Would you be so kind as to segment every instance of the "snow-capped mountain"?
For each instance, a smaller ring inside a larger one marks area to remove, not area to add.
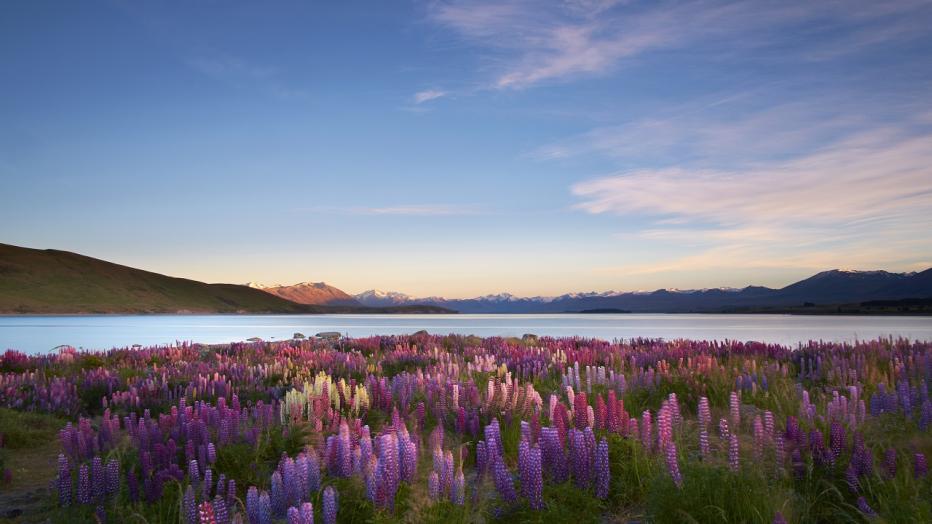
[[[449,299],[441,297],[413,297],[403,293],[372,290],[354,296],[361,304],[375,307],[405,305],[435,305],[466,313],[555,313],[594,310],[619,310],[637,312],[677,312],[739,310],[743,308],[800,306],[806,303],[823,304],[853,303],[870,300],[932,297],[932,269],[917,273],[892,273],[884,271],[856,271],[836,270],[826,271],[780,289],[755,286],[740,288],[726,287],[695,289],[661,289],[653,291],[620,292],[616,291],[569,293],[552,297],[519,297],[509,293],[490,294],[467,299]]]

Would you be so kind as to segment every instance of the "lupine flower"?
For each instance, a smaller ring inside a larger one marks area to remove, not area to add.
[[[440,480],[438,475],[436,471],[432,471],[428,477],[428,493],[431,500],[438,500],[440,495]]]
[[[871,508],[864,497],[860,496],[857,500],[857,506],[860,511],[866,516],[871,517],[876,516],[876,512]]]
[[[184,517],[188,524],[198,524],[199,517],[198,514],[196,500],[193,487],[188,485],[183,497],[182,504]]]
[[[338,509],[338,500],[337,493],[332,486],[327,486],[324,491],[323,496],[323,518],[324,524],[336,524],[336,520]]]
[[[923,453],[915,453],[914,458],[914,474],[915,478],[923,478],[927,475],[928,469],[926,458]]]
[[[270,498],[268,492],[263,491],[259,494],[258,505],[258,520],[259,524],[272,524],[272,510]]]
[[[665,455],[667,468],[670,475],[674,483],[678,488],[682,488],[683,482],[679,468],[678,463],[677,451],[675,443],[671,441],[667,446]]]
[[[60,506],[68,506],[71,504],[72,490],[72,480],[70,464],[67,458],[64,454],[59,454],[58,463],[58,470],[57,487]]]
[[[458,505],[463,505],[465,502],[465,478],[461,467],[454,478],[452,494],[451,496],[453,504]]]
[[[79,469],[78,479],[77,498],[79,504],[91,504],[91,494],[90,471],[86,464],[82,464]]]
[[[730,395],[730,400],[729,400],[731,423],[732,427],[737,431],[740,426],[741,417],[740,416],[740,404],[737,393],[733,391]]]
[[[729,466],[732,471],[738,471],[739,467],[739,443],[737,435],[731,433],[730,437],[729,452]]]
[[[772,524],[787,524],[787,522],[781,512],[778,511],[774,516],[773,521],[772,519]]]
[[[517,498],[511,473],[500,457],[497,457],[494,461],[494,477],[496,488],[501,498],[508,503],[513,503]]]
[[[210,502],[205,501],[198,506],[199,524],[218,524],[215,515],[214,508]]]
[[[610,485],[610,472],[609,449],[607,440],[603,437],[597,446],[595,458],[595,485],[596,497],[600,499],[604,499],[608,496]]]

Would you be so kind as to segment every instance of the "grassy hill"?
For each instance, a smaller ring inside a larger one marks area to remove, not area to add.
[[[112,263],[65,251],[33,249],[0,244],[0,313],[166,313],[189,312],[251,313],[268,312],[288,313],[311,312],[309,308],[245,286],[226,284],[210,284],[182,278],[175,278]]]

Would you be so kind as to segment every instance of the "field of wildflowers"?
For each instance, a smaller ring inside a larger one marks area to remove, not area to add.
[[[206,346],[193,344],[80,353],[67,347],[52,355],[30,356],[8,350],[0,359],[0,417],[33,416],[56,425],[59,451],[41,509],[19,521],[295,524],[347,522],[932,522],[932,485],[926,460],[932,449],[932,343],[886,339],[847,344],[813,342],[795,349],[758,343],[639,339],[617,342],[578,338],[506,339],[423,335],[332,340],[310,340]],[[1,446],[12,449],[26,427],[0,423]],[[4,471],[6,490],[16,483],[15,472]]]

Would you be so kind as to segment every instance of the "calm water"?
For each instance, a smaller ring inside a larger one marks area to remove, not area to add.
[[[835,316],[641,314],[603,315],[555,314],[551,315],[266,315],[248,316],[226,315],[158,316],[16,316],[0,317],[0,350],[10,348],[32,353],[44,352],[62,344],[91,349],[106,349],[137,344],[148,345],[190,341],[209,343],[240,341],[252,337],[274,340],[289,338],[297,331],[309,336],[321,331],[337,331],[354,336],[411,333],[423,329],[436,334],[462,334],[516,336],[531,333],[540,335],[597,337],[607,339],[641,337],[750,340],[763,341],[793,345],[810,340],[849,341],[887,336],[932,340],[932,317],[869,317]]]

